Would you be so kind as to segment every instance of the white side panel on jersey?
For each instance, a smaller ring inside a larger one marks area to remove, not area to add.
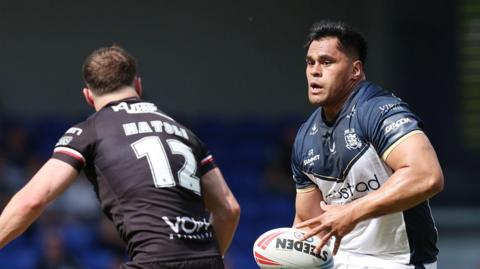
[[[410,251],[407,234],[402,212],[399,212],[368,220],[358,223],[354,230],[343,238],[340,249],[346,251],[353,250],[357,253],[368,254],[372,253],[383,259],[398,263],[408,264],[410,257]],[[391,175],[392,171],[379,157],[374,147],[370,145],[368,150],[353,164],[348,174],[343,182],[328,181],[319,179],[312,175],[308,175],[310,179],[318,185],[320,189],[330,191],[323,193],[324,200],[329,204],[344,204],[360,198],[380,188]]]

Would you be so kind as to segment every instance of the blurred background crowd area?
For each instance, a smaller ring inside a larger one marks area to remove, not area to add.
[[[445,190],[430,201],[439,231],[439,268],[476,269],[480,268],[480,133],[480,4],[479,0],[435,1],[312,1],[172,1],[86,1],[71,3],[56,1],[26,1],[0,2],[0,203],[3,207],[49,157],[58,138],[72,125],[86,118],[93,111],[82,101],[80,68],[86,55],[98,47],[118,44],[137,57],[144,88],[144,97],[194,131],[209,147],[242,207],[242,215],[238,230],[225,261],[230,269],[257,268],[251,254],[253,243],[260,234],[272,228],[290,226],[293,220],[295,191],[290,172],[290,157],[292,142],[298,128],[313,110],[307,101],[304,65],[306,34],[311,23],[325,18],[345,20],[366,35],[370,48],[366,68],[367,78],[390,90],[409,103],[413,111],[423,119],[425,130],[436,150],[445,173]],[[46,212],[25,234],[0,251],[0,269],[113,269],[126,259],[124,248],[112,226],[102,215],[91,184],[81,175],[62,197],[51,205]]]

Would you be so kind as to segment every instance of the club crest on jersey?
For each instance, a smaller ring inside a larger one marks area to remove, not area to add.
[[[351,150],[360,148],[362,147],[362,143],[358,137],[355,131],[356,130],[352,128],[344,131],[345,141],[347,149]]]

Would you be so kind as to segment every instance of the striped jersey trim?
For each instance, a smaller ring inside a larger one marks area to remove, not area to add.
[[[201,165],[203,165],[213,162],[213,157],[212,155],[208,155],[208,156],[201,160]]]
[[[316,185],[312,185],[310,186],[305,188],[299,189],[297,187],[296,192],[299,193],[305,193],[313,191],[318,188],[317,187]]]
[[[411,136],[415,134],[423,133],[423,131],[417,130],[410,132],[405,135],[399,139],[393,144],[384,152],[382,156],[382,160],[386,161],[389,155],[400,143],[404,141]]]
[[[82,154],[79,152],[71,148],[65,147],[57,147],[54,149],[54,153],[61,153],[67,155],[76,159],[82,163],[82,165],[85,165],[86,161]]]

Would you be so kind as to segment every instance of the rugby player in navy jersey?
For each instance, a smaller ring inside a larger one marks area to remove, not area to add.
[[[422,128],[422,123],[405,102],[371,82],[366,81],[364,66],[368,46],[363,36],[342,22],[323,21],[312,25],[307,45],[306,66],[309,102],[319,107],[300,128],[297,134],[292,153],[292,171],[297,190],[294,226],[308,230],[304,238],[317,234],[322,239],[316,251],[328,242],[332,243],[335,259],[335,268],[436,268],[438,250],[436,246],[437,232],[428,202],[430,198],[443,189],[443,175],[435,152]]]
[[[59,139],[52,156],[28,183],[9,202],[0,217],[0,248],[23,232],[42,212],[48,203],[60,195],[75,179],[82,169],[94,187],[104,213],[114,224],[120,236],[126,243],[130,260],[120,268],[224,268],[222,257],[229,247],[239,220],[240,207],[204,144],[188,129],[158,109],[154,104],[140,99],[142,89],[136,70],[136,60],[120,47],[114,46],[95,50],[86,60],[83,66],[83,74],[86,86],[83,92],[87,103],[97,111],[83,122],[72,127]]]

